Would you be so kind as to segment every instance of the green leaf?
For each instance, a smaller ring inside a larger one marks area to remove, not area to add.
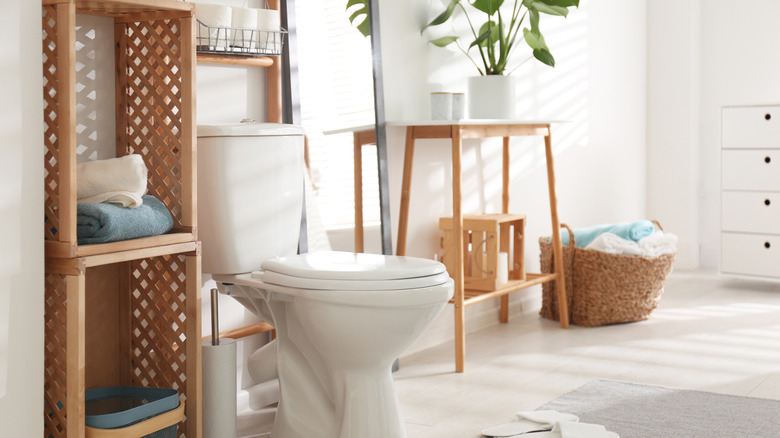
[[[485,13],[490,16],[491,16],[497,12],[505,0],[476,0],[470,5],[475,8]]]
[[[456,7],[460,2],[462,0],[451,0],[445,11],[435,18],[424,27],[420,33],[429,27],[439,25],[445,23],[452,15]]]
[[[479,36],[469,45],[469,49],[470,48],[478,44],[481,47],[487,47],[487,45],[499,40],[500,36],[500,28],[496,23],[492,21],[488,21],[481,27],[479,31]]]
[[[541,2],[541,0],[535,0],[529,8],[529,10],[533,10],[550,15],[554,15],[566,17],[568,14],[568,10],[566,7],[558,6],[551,6]]]
[[[549,6],[553,6],[566,7],[566,8],[574,6],[575,7],[579,7],[579,0],[535,0],[536,2],[543,3]]]
[[[548,50],[546,43],[542,35],[538,33],[532,31],[525,27],[523,30],[524,37],[529,47],[535,50],[540,49]]]
[[[445,36],[447,37],[442,37],[434,40],[428,41],[431,43],[439,47],[444,47],[458,40],[460,38],[456,36]]]
[[[349,0],[345,9],[348,10],[353,6],[357,6],[357,9],[353,12],[349,18],[349,20],[360,32],[363,36],[368,37],[370,34],[370,25],[368,0]],[[360,17],[363,17],[361,21]]]
[[[539,26],[539,22],[540,16],[538,11],[534,9],[530,9],[529,12],[529,19],[531,27],[531,31],[538,35],[540,35]]]
[[[533,49],[533,56],[538,60],[543,63],[552,67],[556,66],[555,65],[555,61],[549,50],[545,49]]]

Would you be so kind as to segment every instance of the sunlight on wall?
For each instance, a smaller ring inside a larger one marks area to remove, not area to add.
[[[113,19],[94,15],[76,14],[76,107],[77,159],[79,163],[92,160],[112,158],[116,156],[115,145],[115,99],[114,32]]]

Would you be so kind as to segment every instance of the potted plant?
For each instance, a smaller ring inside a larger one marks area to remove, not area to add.
[[[464,14],[468,25],[469,39],[473,38],[465,49],[461,43],[461,36],[446,36],[434,39],[429,42],[439,47],[445,47],[454,44],[466,55],[479,72],[479,76],[469,78],[469,114],[471,118],[512,118],[514,114],[514,81],[507,76],[532,57],[547,65],[554,67],[555,61],[539,28],[540,15],[544,14],[567,17],[570,7],[578,7],[580,0],[450,0],[445,10],[425,26],[421,31],[450,22],[459,10]],[[523,40],[533,53],[518,64],[511,67],[509,60]],[[522,27],[527,17],[529,27]]]

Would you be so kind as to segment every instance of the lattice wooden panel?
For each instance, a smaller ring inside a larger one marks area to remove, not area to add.
[[[137,386],[175,388],[183,396],[186,392],[186,316],[185,301],[186,293],[185,258],[181,255],[171,255],[134,261],[131,268],[131,358],[132,384]],[[185,424],[179,424],[179,437],[186,436]]]
[[[44,94],[44,122],[45,126],[44,143],[46,148],[45,155],[45,208],[44,212],[45,218],[45,240],[58,240],[59,217],[58,213],[59,199],[58,187],[59,171],[58,161],[59,153],[59,144],[57,136],[58,126],[57,110],[59,101],[57,92],[58,88],[57,63],[57,36],[56,7],[44,5],[42,21],[43,37],[43,72]]]
[[[66,316],[66,302],[67,294],[65,278],[61,275],[47,274],[45,278],[45,364],[44,403],[45,427],[44,436],[58,438],[67,436],[66,425],[66,392],[67,384],[66,337],[67,333]]]
[[[180,19],[128,23],[125,28],[123,46],[127,60],[126,65],[118,66],[125,75],[124,103],[118,101],[119,111],[126,112],[126,153],[137,153],[143,156],[149,171],[149,193],[164,202],[173,216],[176,228],[182,225],[182,124],[181,115],[182,99],[181,32]]]

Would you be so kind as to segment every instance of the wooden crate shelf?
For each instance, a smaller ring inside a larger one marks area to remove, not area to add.
[[[174,220],[173,237],[162,237],[134,243],[153,246],[174,241],[195,240],[196,221],[193,159],[195,136],[194,101],[194,52],[191,16],[158,19],[157,15],[147,12],[152,18],[143,21],[144,14],[131,15],[136,21],[128,21],[127,11],[147,11],[151,5],[157,5],[160,11],[182,15],[184,6],[191,8],[191,4],[173,1],[141,1],[138,9],[133,9],[131,1],[74,1],[43,6],[45,127],[45,233],[47,256],[74,257],[113,250],[111,246],[100,249],[80,251],[76,242],[76,145],[75,10],[115,14],[116,67],[116,155],[138,154],[142,156],[149,172],[148,193],[160,199],[168,208]]]
[[[178,427],[178,437],[201,437],[201,399],[200,318],[201,260],[196,221],[194,74],[195,59],[192,3],[169,0],[43,0],[45,191],[45,379],[44,436],[84,438],[84,397],[86,388],[116,385],[167,387],[177,389],[186,401],[185,419]],[[113,18],[115,50],[116,155],[141,154],[148,170],[148,193],[163,201],[173,217],[174,229],[160,236],[94,245],[78,245],[76,232],[77,152],[76,89],[76,12]]]
[[[57,259],[48,259],[45,281],[45,421],[44,436],[49,437],[85,437],[84,391],[89,388],[122,385],[172,388],[179,391],[186,403],[185,420],[178,427],[179,437],[201,437],[200,422],[201,391],[200,386],[201,360],[200,343],[201,325],[199,305],[200,295],[200,259],[199,244],[191,243],[185,246],[171,246],[161,255],[116,262],[99,258]]]
[[[525,215],[513,214],[463,214],[463,267],[465,275],[464,280],[465,290],[472,290],[490,292],[504,288],[498,275],[499,267],[499,253],[506,253],[511,259],[507,261],[507,279],[516,280],[525,280],[524,255],[524,239]],[[444,217],[439,219],[439,228],[443,231],[442,246],[444,253],[443,262],[449,272],[455,272],[455,259],[453,227],[452,217]]]

